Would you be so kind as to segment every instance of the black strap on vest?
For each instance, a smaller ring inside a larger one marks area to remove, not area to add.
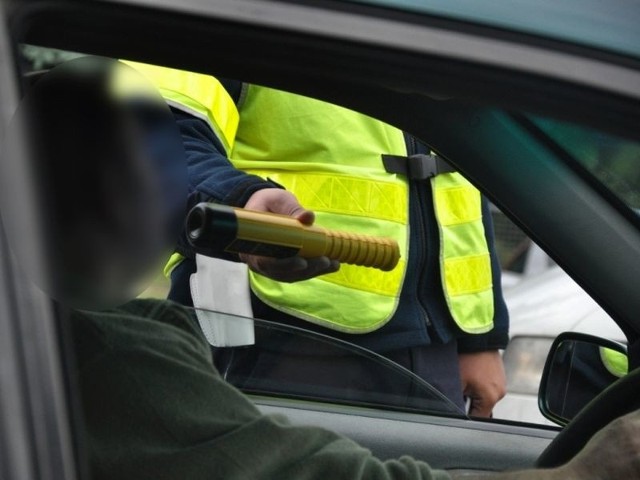
[[[440,157],[434,154],[417,154],[409,156],[402,156],[383,154],[381,156],[385,170],[389,173],[401,174],[415,180],[426,180],[442,173],[449,173],[457,171],[453,167]]]

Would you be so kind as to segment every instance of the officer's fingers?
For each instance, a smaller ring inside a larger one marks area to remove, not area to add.
[[[293,217],[305,225],[312,225],[315,220],[315,214],[311,211],[304,208],[292,193],[282,189],[276,188],[268,188],[256,191],[249,199],[245,205],[245,209],[269,212]]]
[[[340,266],[339,262],[330,259],[323,256],[321,257],[305,259],[306,263],[305,268],[299,269],[287,269],[282,271],[279,275],[282,281],[291,282],[295,282],[310,279],[325,274],[334,272],[338,270]],[[279,267],[284,267],[283,265],[279,265]]]
[[[296,210],[292,216],[302,223],[306,225],[312,225],[315,220],[315,215],[313,211],[307,210],[300,206],[299,205],[299,209]]]
[[[469,397],[471,401],[469,415],[489,418],[492,414],[493,409],[500,399],[504,397],[505,393],[500,385],[489,382],[484,382],[476,385],[474,384],[467,385],[464,395]]]
[[[270,273],[272,275],[276,275],[280,277],[285,276],[290,273],[302,272],[307,268],[308,264],[307,260],[298,256],[280,259],[262,257],[256,257],[256,265],[261,271]]]
[[[490,381],[487,381],[476,388],[477,392],[475,396],[480,398],[482,402],[487,408],[492,409],[506,394],[506,387],[500,384],[494,383]]]
[[[253,193],[249,198],[244,207],[245,209],[289,215],[298,207],[300,206],[295,196],[288,191],[278,188],[261,189]]]
[[[289,192],[282,190],[281,189],[274,198],[272,203],[268,204],[271,212],[290,216],[296,219],[306,225],[312,225],[315,219],[315,214],[311,211],[306,209],[302,206],[294,195]]]
[[[340,263],[336,260],[332,260],[327,257],[321,256],[323,257],[319,257],[307,259],[308,265],[305,272],[310,278],[320,275],[324,274],[331,273],[338,271],[340,267]]]
[[[482,398],[471,398],[469,414],[471,416],[489,418],[492,416],[493,405],[484,401]]]
[[[339,261],[331,260],[326,257],[320,257],[309,259],[305,259],[301,257],[293,257],[282,259],[277,259],[245,255],[240,258],[246,262],[251,269],[256,272],[275,280],[288,283],[309,279],[319,275],[336,271],[339,269]]]
[[[303,209],[295,196],[291,192],[278,188],[265,188],[257,191],[253,193],[245,204],[245,208],[253,210],[265,211],[275,213],[292,216]]]
[[[280,190],[275,188],[270,188],[268,189],[262,189],[257,191],[252,194],[244,206],[244,208],[251,210],[260,211],[269,211],[269,205],[273,200],[274,195],[272,191]]]
[[[303,258],[298,256],[281,259],[243,254],[240,254],[240,259],[249,266],[249,268],[255,272],[275,280],[282,281],[287,281],[287,276],[293,274],[303,271],[307,268],[307,261]]]

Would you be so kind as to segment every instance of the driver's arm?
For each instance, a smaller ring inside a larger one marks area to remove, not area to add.
[[[351,440],[325,429],[290,425],[285,417],[264,415],[241,393],[223,380],[212,365],[210,348],[189,311],[171,302],[154,300],[137,300],[109,313],[74,313],[71,318],[92,473],[94,479],[231,479],[264,478],[305,480],[330,478],[354,480],[449,479],[447,472],[432,469],[425,463],[406,456],[396,460],[381,461]],[[619,420],[596,436],[572,462],[559,469],[489,475],[478,478],[517,479],[571,479],[640,478],[640,413]]]
[[[579,453],[566,465],[553,469],[520,471],[486,476],[453,475],[453,480],[458,478],[466,480],[482,479],[511,480],[590,480],[631,479],[640,478],[640,411],[636,411],[617,419],[596,434]]]

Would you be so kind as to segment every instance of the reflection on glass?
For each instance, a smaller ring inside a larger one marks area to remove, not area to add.
[[[271,395],[364,406],[388,407],[396,409],[460,416],[465,416],[453,403],[429,384],[406,369],[383,357],[368,350],[334,338],[299,328],[267,321],[254,319],[255,345],[230,348],[213,348],[214,362],[223,377],[229,382],[246,393],[262,395]],[[248,319],[217,312],[213,315],[199,315],[201,319],[206,317],[229,325],[236,321],[245,329]],[[308,365],[313,365],[314,376],[309,375]]]
[[[580,126],[548,119],[534,118],[534,123],[609,189],[631,208],[637,211],[640,207],[640,144],[636,142],[606,134],[601,132]]]

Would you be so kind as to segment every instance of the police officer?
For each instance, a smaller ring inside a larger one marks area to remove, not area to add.
[[[428,381],[460,407],[464,396],[471,400],[471,415],[489,416],[495,403],[505,394],[505,378],[499,351],[508,341],[508,316],[501,292],[499,268],[494,249],[488,203],[474,187],[426,147],[394,127],[359,113],[320,101],[259,86],[223,81],[204,75],[135,64],[154,80],[175,112],[187,152],[192,193],[190,202],[213,201],[235,206],[291,215],[308,224],[316,221],[325,227],[398,239],[403,259],[391,273],[339,264],[326,258],[277,260],[245,255],[240,258],[250,266],[253,315],[310,329],[341,338],[391,358]],[[304,356],[321,357],[327,353],[306,345],[275,345],[272,341],[268,349],[248,354],[244,364],[255,374],[268,377],[276,370],[284,382],[305,377]],[[172,298],[190,304],[189,277],[196,269],[193,253],[183,244],[171,262]],[[348,383],[358,382],[370,385],[379,375],[364,380],[354,363],[329,362],[314,371],[319,383],[338,376]],[[296,357],[277,369],[259,367],[271,364],[286,351]],[[234,354],[236,368],[241,364],[241,354]]]

